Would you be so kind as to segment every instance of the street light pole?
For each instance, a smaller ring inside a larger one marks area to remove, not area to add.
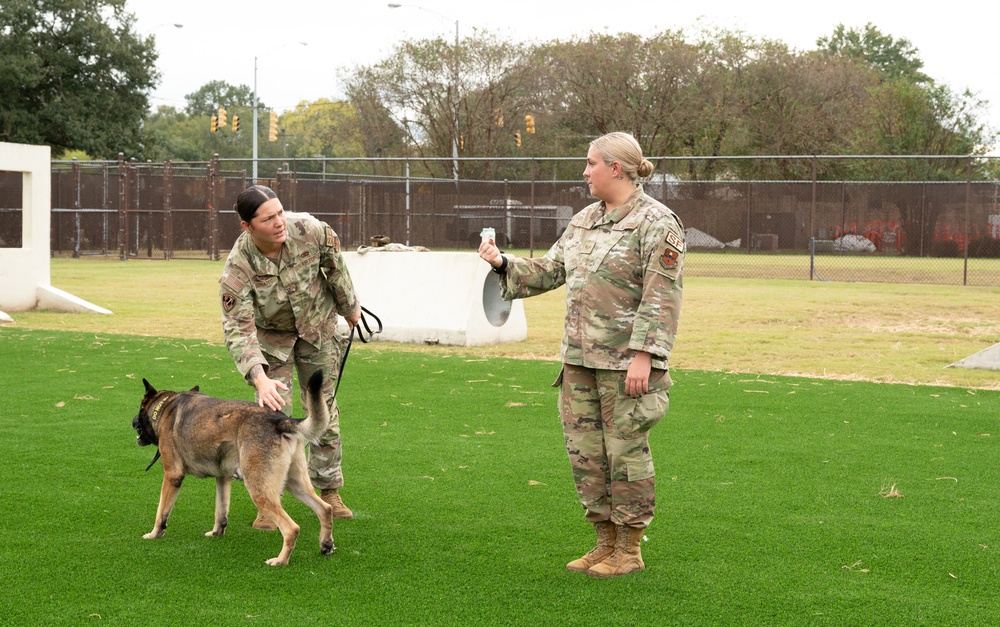
[[[251,184],[255,186],[257,182],[258,168],[258,105],[257,82],[257,62],[258,58],[255,54],[254,59],[253,105],[253,111],[252,126],[253,130],[252,147],[252,171]]]
[[[257,184],[258,168],[258,98],[257,82],[258,58],[255,54],[254,59],[253,100],[253,129],[252,152],[252,184]],[[283,47],[295,44],[306,46],[307,42],[294,42],[280,45],[268,51],[268,53]]]
[[[453,177],[457,188],[459,179],[458,153],[459,139],[458,109],[459,100],[459,54],[460,50],[459,27],[459,21],[455,19],[455,34],[454,55],[452,73],[452,82],[454,94],[450,103],[452,111],[452,143]],[[404,7],[411,7],[430,12],[447,21],[451,21],[438,12],[423,6],[393,3],[386,5],[392,9]]]
[[[453,117],[452,142],[453,170],[453,175],[456,187],[457,189],[459,179],[458,156],[459,132],[458,124],[459,86],[459,22],[456,18],[455,25],[455,46],[453,76],[454,92],[454,102],[452,108]]]

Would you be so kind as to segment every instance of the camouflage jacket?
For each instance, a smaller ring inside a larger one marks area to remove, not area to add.
[[[298,337],[320,349],[329,344],[338,352],[342,339],[337,329],[338,314],[348,315],[357,311],[360,306],[351,278],[341,252],[339,239],[331,227],[307,214],[286,213],[288,235],[278,259],[272,260],[261,254],[248,233],[244,232],[237,239],[226,261],[223,273],[219,281],[225,341],[238,369],[243,376],[256,364],[267,365],[264,353],[281,360],[287,360]]]
[[[508,258],[508,269],[501,277],[501,293],[506,300],[533,296],[566,284],[566,315],[561,354],[564,363],[599,369],[626,370],[636,351],[650,352],[654,368],[666,369],[677,331],[683,291],[682,278],[685,247],[683,224],[671,210],[645,194],[640,184],[627,201],[607,215],[603,201],[589,206],[573,216],[565,232],[542,258]]]

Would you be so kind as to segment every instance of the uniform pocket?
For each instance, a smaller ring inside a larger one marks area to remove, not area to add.
[[[565,367],[561,368],[557,377],[551,385],[551,387],[557,388],[561,387],[564,377]]]
[[[625,392],[625,371],[621,372],[615,404],[614,417],[614,425],[620,437],[627,438],[636,437],[648,431],[663,418],[669,408],[669,388],[672,382],[666,370],[653,369],[650,376],[649,389],[646,394],[638,397],[627,396]]]
[[[627,481],[631,482],[646,479],[653,478],[655,474],[653,463],[651,459],[632,462],[626,464]]]

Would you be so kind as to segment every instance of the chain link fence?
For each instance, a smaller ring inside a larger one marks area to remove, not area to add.
[[[674,210],[685,224],[689,249],[685,274],[699,276],[982,285],[1000,285],[1000,180],[973,180],[971,158],[957,157],[970,162],[968,178],[958,181],[900,180],[887,181],[821,180],[814,174],[798,180],[739,180],[727,166],[733,159],[656,158],[657,172],[643,184],[646,192]],[[257,160],[258,182],[275,189],[287,210],[310,213],[331,225],[349,249],[369,244],[371,237],[387,236],[394,242],[440,250],[467,250],[477,247],[483,226],[495,227],[500,245],[537,257],[559,238],[573,214],[594,201],[582,179],[583,159],[497,159],[476,168],[490,173],[489,179],[450,178],[451,159],[317,159]],[[53,162],[51,244],[53,256],[108,256],[123,259],[218,259],[225,256],[241,230],[232,202],[252,181],[253,163],[249,160],[213,160],[206,162],[165,163],[109,162]],[[0,247],[21,246],[21,174],[0,171]],[[823,157],[829,159],[927,160],[933,157]],[[816,157],[758,157],[763,160],[814,162]],[[713,172],[712,180],[700,180],[696,172]]]

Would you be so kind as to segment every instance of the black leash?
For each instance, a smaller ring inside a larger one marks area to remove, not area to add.
[[[363,343],[367,343],[371,341],[375,334],[383,331],[383,325],[381,319],[371,311],[362,306],[360,311],[362,311],[359,322],[351,329],[348,342],[339,369],[339,373],[335,387],[334,398],[335,398],[341,381],[348,356],[354,339],[355,331],[357,332],[358,339]],[[366,313],[372,317],[377,324],[377,330],[372,331],[365,316]],[[364,327],[364,332],[362,329],[362,324]]]

